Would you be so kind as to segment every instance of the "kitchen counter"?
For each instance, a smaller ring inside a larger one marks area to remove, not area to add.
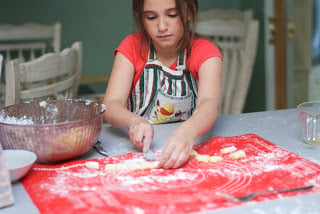
[[[250,133],[254,133],[275,144],[314,162],[320,165],[320,146],[312,146],[303,142],[296,110],[294,109],[260,112],[235,115],[220,116],[212,128],[200,137],[197,141],[197,143],[203,142],[208,140],[215,136],[232,136]],[[288,197],[277,200],[255,203],[250,203],[245,205],[228,208],[209,211],[205,213],[253,213],[257,214],[266,213],[299,213],[303,214],[320,213],[320,193],[313,193],[292,197]],[[105,124],[100,135],[100,140],[110,156],[125,154],[129,152],[139,152],[129,141],[128,134],[126,130],[117,129]],[[1,213],[38,213],[37,208],[33,205],[24,188],[20,182],[13,183],[13,192],[16,203],[12,206],[0,209]],[[163,148],[165,141],[171,130],[178,126],[178,122],[173,124],[155,125],[155,134],[151,149],[156,150]],[[80,159],[90,159],[103,157],[93,149],[78,158]]]

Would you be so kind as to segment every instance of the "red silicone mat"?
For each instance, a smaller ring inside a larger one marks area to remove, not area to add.
[[[224,137],[215,137],[208,141],[193,147],[199,154],[218,155],[223,156],[223,161],[216,163],[197,162],[193,156],[184,167],[175,170],[155,169],[150,169],[122,172],[108,172],[104,170],[105,165],[112,163],[121,163],[130,164],[144,161],[141,153],[131,153],[119,156],[90,160],[99,162],[100,169],[89,169],[84,164],[87,160],[79,160],[57,165],[34,165],[31,171],[21,182],[41,213],[155,213],[178,213],[197,212],[242,205],[249,202],[236,203],[227,201],[216,194],[218,192],[239,196],[259,190],[274,188],[290,188],[308,185],[314,185],[313,190],[286,193],[265,195],[255,199],[249,203],[288,197],[320,191],[320,165],[303,158],[293,153],[275,145],[254,134],[247,134],[242,136]],[[228,155],[220,155],[220,149],[233,146],[246,152],[247,157],[236,160],[230,159]]]

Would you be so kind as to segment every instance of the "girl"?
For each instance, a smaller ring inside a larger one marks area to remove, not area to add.
[[[221,85],[220,81],[221,75],[222,57],[217,47],[209,41],[195,35],[195,23],[198,12],[198,0],[133,0],[133,11],[135,22],[138,28],[139,32],[126,37],[115,51],[115,59],[104,100],[107,110],[104,115],[105,119],[114,126],[128,129],[131,142],[144,151],[148,151],[154,134],[153,124],[177,121],[183,121],[170,135],[159,159],[161,168],[177,168],[186,163],[190,155],[195,139],[210,128],[213,124],[217,117],[220,101]]]

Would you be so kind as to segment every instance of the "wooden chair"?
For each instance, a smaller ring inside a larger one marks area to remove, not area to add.
[[[242,112],[245,102],[252,74],[256,53],[258,37],[258,30],[259,24],[257,20],[253,19],[253,13],[250,9],[243,12],[236,10],[219,10],[215,9],[199,13],[199,21],[197,27],[197,33],[208,38],[220,48],[224,59],[223,61],[222,84],[223,90],[220,110],[220,114],[238,114]]]
[[[59,52],[61,44],[61,24],[58,22],[51,25],[44,25],[33,23],[28,23],[21,25],[16,25],[6,24],[0,25],[0,54],[2,54],[4,58],[4,65],[12,59],[19,59],[20,62],[32,60],[46,53],[51,52]],[[2,85],[5,84],[4,77],[0,74],[0,81]],[[0,106],[3,106],[3,102],[1,100],[4,100],[4,96],[0,94]],[[5,67],[3,67],[3,73],[5,73]]]
[[[26,62],[20,62],[17,59],[9,61],[6,65],[6,93],[5,106],[11,105],[26,101],[54,99],[61,99],[76,98],[80,81],[82,65],[82,42],[75,42],[71,48],[67,48],[59,53],[47,53],[36,59]]]
[[[28,23],[21,25],[14,25],[8,24],[4,25],[0,25],[0,51],[4,56],[6,63],[12,59],[18,58],[22,61],[26,61],[31,60],[44,54],[48,52],[59,52],[61,45],[61,23],[57,22],[52,25],[44,25],[33,23]]]

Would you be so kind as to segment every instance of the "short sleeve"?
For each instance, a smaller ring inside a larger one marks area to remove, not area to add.
[[[210,41],[200,37],[196,37],[198,38],[195,38],[193,43],[191,47],[191,51],[189,63],[189,69],[192,74],[197,78],[198,78],[198,72],[200,67],[204,62],[210,58],[214,57],[218,57],[222,60],[224,59],[223,58],[219,48]]]
[[[123,54],[126,58],[134,64],[135,64],[136,53],[135,48],[136,50],[135,46],[136,42],[135,44],[134,37],[131,35],[129,35],[122,41],[117,49],[115,49],[114,54],[115,56],[118,51]]]
[[[133,83],[137,82],[137,81],[141,74],[146,63],[148,54],[147,55],[147,50],[145,47],[145,45],[141,44],[141,33],[134,33],[136,34],[131,34],[126,37],[120,44],[119,47],[115,49],[114,54],[115,56],[118,51],[126,57],[133,65],[135,69],[135,72],[134,79]]]

